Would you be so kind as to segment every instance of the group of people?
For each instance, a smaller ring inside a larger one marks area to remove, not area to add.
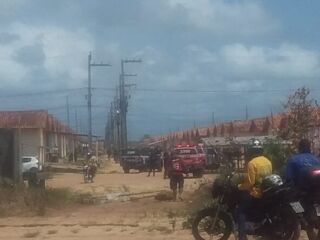
[[[239,240],[247,240],[246,231],[246,213],[250,207],[255,204],[262,195],[261,183],[264,178],[272,174],[272,164],[270,160],[263,155],[263,149],[261,143],[255,139],[250,149],[251,159],[247,164],[247,175],[244,182],[238,185],[239,190],[241,190],[241,199],[236,213],[239,236]],[[297,187],[302,187],[305,183],[305,178],[304,173],[308,169],[318,166],[320,167],[320,162],[318,158],[311,153],[311,145],[310,141],[306,139],[302,139],[298,145],[298,153],[289,158],[285,166],[284,177],[285,181]]]

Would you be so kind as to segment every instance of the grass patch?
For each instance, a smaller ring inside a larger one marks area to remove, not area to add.
[[[152,225],[148,227],[145,229],[149,232],[157,231],[165,234],[169,234],[173,233],[173,230],[168,227],[164,226],[154,225]]]
[[[13,186],[7,187],[0,186],[0,217],[21,216],[33,216],[35,215],[40,216],[44,216],[48,208],[61,208],[67,205],[77,203],[83,203],[83,197],[89,197],[89,194],[85,195],[85,196],[72,191],[71,189],[65,188],[49,188],[45,189],[33,188],[28,188],[22,185],[17,186]]]
[[[76,201],[76,197],[75,193],[70,190],[69,188],[50,188],[45,190],[45,201],[48,206],[59,206],[71,203],[73,203]]]
[[[124,192],[130,192],[130,188],[128,186],[124,185],[122,185],[122,188]]]
[[[158,193],[155,197],[156,200],[161,201],[172,201],[174,199],[173,192],[171,191],[162,191]]]
[[[38,231],[34,231],[36,232],[29,232],[24,234],[23,237],[26,238],[37,238],[35,237],[39,236],[40,232]]]
[[[56,234],[58,231],[59,230],[49,230],[47,233],[50,235]]]
[[[78,229],[75,229],[71,230],[72,233],[76,234],[81,230]]]

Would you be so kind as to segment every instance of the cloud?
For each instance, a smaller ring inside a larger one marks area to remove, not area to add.
[[[271,17],[263,8],[259,3],[252,1],[237,1],[215,0],[168,0],[156,5],[154,1],[148,2],[148,7],[153,10],[154,15],[162,19],[162,21],[172,24],[177,24],[181,26],[187,26],[219,35],[238,35],[242,36],[263,35],[277,31],[280,27],[278,22]]]
[[[36,44],[34,45],[24,46],[19,49],[16,51],[16,55],[14,58],[17,62],[31,67],[36,65],[37,66],[41,65],[40,66],[44,63],[45,59],[45,56],[42,45]]]
[[[247,75],[256,75],[273,78],[293,79],[298,79],[305,80],[302,78],[313,78],[319,75],[320,71],[320,56],[318,52],[308,50],[292,44],[282,44],[281,46],[272,48],[263,46],[246,46],[242,44],[231,44],[223,47],[221,51],[222,60],[226,63],[235,74]]]
[[[6,0],[4,1],[0,1],[0,18],[11,16],[15,14],[18,9],[26,4],[28,2],[25,0]]]
[[[58,27],[48,26],[32,26],[19,23],[14,23],[6,28],[11,31],[10,35],[15,36],[13,41],[9,41],[4,44],[0,45],[0,53],[3,57],[0,63],[8,67],[0,72],[0,78],[3,79],[3,83],[12,86],[18,86],[23,83],[31,83],[35,77],[34,70],[43,74],[37,77],[43,78],[43,84],[49,84],[58,87],[62,84],[66,87],[79,86],[87,75],[87,55],[89,50],[94,49],[94,42],[91,36],[85,30],[78,29],[71,32]],[[13,72],[7,69],[15,69]]]
[[[16,41],[20,39],[18,35],[6,32],[2,32],[1,34],[0,32],[0,44],[3,45],[8,44],[14,41]]]

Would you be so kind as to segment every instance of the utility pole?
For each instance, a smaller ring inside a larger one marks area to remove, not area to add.
[[[274,133],[274,120],[273,113],[273,109],[272,106],[270,110],[271,112],[271,123],[272,133]]]
[[[215,114],[216,113],[212,112],[212,125],[216,124],[215,123]]]
[[[79,133],[81,134],[84,132],[83,129],[84,131],[83,127],[82,120],[80,116],[79,121]]]
[[[121,156],[120,155],[121,149],[121,143],[120,124],[120,118],[119,99],[119,87],[117,87],[116,90],[116,95],[114,98],[113,104],[112,105],[112,109],[114,120],[114,141],[116,145],[117,153],[117,157]]]
[[[67,116],[67,122],[69,128],[70,126],[70,119],[69,104],[69,96],[66,96],[66,102]]]
[[[127,117],[128,105],[128,101],[127,96],[125,90],[126,85],[125,82],[125,77],[132,76],[137,76],[130,74],[126,74],[124,69],[124,65],[128,63],[140,63],[143,61],[140,59],[127,59],[125,60],[121,60],[121,65],[120,84],[120,111],[121,131],[121,147],[123,148],[127,148]]]
[[[78,134],[79,129],[78,126],[78,116],[77,109],[75,109],[75,129]]]
[[[248,106],[246,104],[246,120],[250,119],[249,118],[248,110]]]
[[[91,67],[109,67],[112,65],[103,63],[102,62],[98,64],[94,63],[91,63],[92,59],[92,56],[91,51],[88,56],[88,94],[87,98],[88,102],[88,131],[89,145],[89,149],[92,150],[92,95],[91,76]]]
[[[110,139],[113,146],[115,143],[114,133],[115,129],[114,118],[114,110],[113,103],[111,103],[110,110]]]

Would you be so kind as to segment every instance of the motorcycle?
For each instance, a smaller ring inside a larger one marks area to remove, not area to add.
[[[307,170],[306,175],[304,175],[304,182],[303,187],[296,187],[296,197],[301,203],[305,211],[304,211],[303,215],[300,219],[302,230],[305,230],[307,234],[309,240],[320,240],[320,195],[319,191],[320,185],[320,167],[314,167]]]
[[[303,215],[300,219],[301,225],[302,230],[306,231],[309,240],[320,240],[320,198],[319,193],[315,192],[314,193],[308,192],[304,192],[300,193],[300,201],[305,211]]]
[[[94,175],[95,177],[96,168],[94,166],[90,166],[86,165],[83,167],[83,171],[84,183],[89,183],[89,182],[93,183]]]
[[[299,240],[301,226],[298,218],[298,214],[302,214],[304,210],[299,201],[290,202],[287,196],[291,196],[291,188],[284,186],[278,186],[268,191],[259,201],[247,214],[247,234],[261,237],[265,239],[274,240]],[[233,173],[230,170],[223,179],[216,179],[213,184],[212,195],[216,202],[214,206],[201,210],[196,216],[193,222],[192,229],[193,236],[197,240],[214,239],[227,240],[232,233],[236,233],[235,214],[237,208],[240,191],[232,182]]]

